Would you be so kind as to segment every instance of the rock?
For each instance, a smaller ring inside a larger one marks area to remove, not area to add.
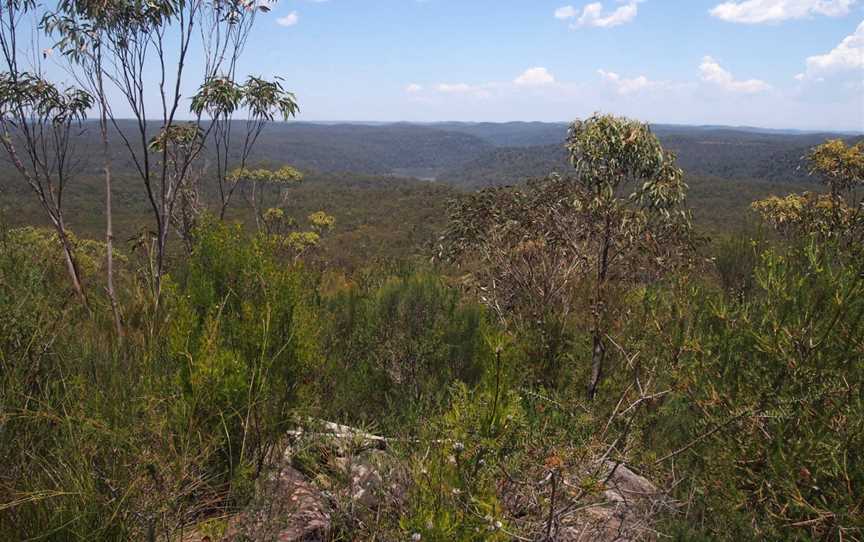
[[[407,471],[394,457],[383,450],[387,447],[387,439],[349,427],[318,420],[310,420],[311,429],[301,429],[287,433],[286,447],[272,458],[277,465],[257,483],[255,500],[248,509],[228,519],[224,535],[218,538],[202,528],[183,538],[183,542],[203,542],[203,534],[209,534],[213,542],[246,541],[310,542],[328,540],[335,517],[342,524],[372,522],[382,507],[403,504],[406,495],[409,479]]]
[[[212,542],[258,542],[315,542],[327,540],[331,527],[331,520],[328,505],[320,491],[305,479],[299,471],[287,465],[282,465],[279,469],[272,472],[259,486],[256,497],[249,509],[228,519],[224,534],[221,538],[210,535]],[[184,538],[184,542],[197,542],[206,539],[199,533],[193,533]]]
[[[602,493],[603,500],[583,507],[577,513],[563,521],[556,540],[564,542],[623,542],[652,541],[656,539],[656,534],[652,527],[657,514],[668,505],[668,499],[652,482],[621,464],[617,465],[611,462],[604,465],[606,481]]]
[[[373,448],[382,450],[387,448],[388,442],[386,438],[368,433],[358,429],[323,420],[313,419],[306,419],[307,426],[286,432],[286,436],[293,441],[300,441],[304,439],[314,439],[320,444],[325,445],[335,451],[340,455],[346,455],[350,449],[366,449]],[[293,446],[289,446],[285,451],[286,456],[291,456],[294,452]]]
[[[659,496],[661,493],[655,485],[643,476],[637,474],[623,464],[617,466],[613,463],[607,463],[607,469],[609,469],[609,479],[606,484],[611,489],[610,491],[617,493],[623,500],[634,499],[650,499]]]
[[[648,479],[636,473],[626,466],[607,462],[598,469],[596,463],[573,471],[565,470],[559,474],[566,483],[557,485],[559,489],[551,540],[558,542],[631,542],[656,540],[656,533],[653,529],[656,518],[670,503],[669,499]],[[534,485],[532,490],[526,490],[527,484],[506,480],[499,484],[499,498],[509,516],[524,533],[546,540],[549,514],[547,497],[551,487],[548,478],[539,485]],[[581,489],[584,483],[599,478],[600,486],[586,493]]]
[[[350,497],[356,505],[369,509],[375,509],[386,501],[393,502],[399,502],[403,500],[406,492],[406,474],[392,456],[382,450],[366,450],[350,458],[342,457],[334,459],[334,464],[348,479],[348,485],[347,490],[351,493]]]

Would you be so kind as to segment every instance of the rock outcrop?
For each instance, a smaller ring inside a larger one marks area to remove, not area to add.
[[[605,483],[599,501],[585,505],[569,517],[563,518],[556,539],[562,542],[623,542],[652,541],[656,539],[656,532],[652,528],[659,513],[669,507],[669,500],[652,482],[622,464],[606,463],[603,470]]]

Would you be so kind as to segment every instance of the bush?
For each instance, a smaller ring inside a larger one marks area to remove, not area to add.
[[[677,490],[689,503],[688,531],[725,540],[758,539],[802,540],[836,538],[864,527],[859,509],[864,485],[864,468],[852,459],[864,445],[864,380],[864,282],[858,265],[846,263],[837,250],[812,243],[784,250],[766,250],[754,272],[756,294],[748,303],[731,302],[723,296],[706,292],[687,301],[688,332],[681,339],[681,356],[668,370],[675,388],[658,414],[656,429],[664,443],[655,443],[655,451],[678,472],[687,472],[687,479]]]
[[[2,237],[6,250],[0,251],[0,386],[0,449],[5,469],[0,475],[0,539],[86,539],[117,540],[165,538],[201,517],[242,504],[269,451],[279,442],[308,385],[310,368],[317,364],[316,281],[300,267],[276,262],[265,238],[250,239],[237,227],[205,223],[188,260],[164,280],[163,299],[155,312],[147,295],[130,296],[126,304],[126,336],[121,344],[110,337],[111,324],[88,315],[71,300],[62,278],[50,275],[50,247],[32,244],[19,234]],[[148,291],[135,274],[123,272],[130,291]],[[94,306],[108,306],[105,299],[96,299]],[[44,259],[33,246],[49,251]]]
[[[326,348],[328,360],[327,390],[322,395],[331,398],[329,411],[333,416],[354,423],[379,421],[387,415],[402,419],[440,401],[447,386],[456,381],[476,383],[493,356],[486,337],[492,333],[484,311],[479,305],[462,300],[458,290],[446,285],[441,278],[425,272],[408,271],[396,276],[383,276],[364,285],[351,285],[335,294],[325,302],[329,316]]]

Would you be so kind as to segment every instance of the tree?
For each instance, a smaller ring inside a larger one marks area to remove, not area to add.
[[[647,125],[624,118],[596,115],[585,121],[577,121],[571,127],[566,146],[576,173],[576,182],[590,195],[585,204],[590,215],[586,243],[594,273],[593,287],[592,374],[587,393],[593,399],[602,377],[606,354],[606,309],[608,304],[607,287],[610,282],[633,279],[648,271],[662,271],[690,246],[690,216],[680,208],[685,200],[687,187],[683,180],[683,171],[675,165],[675,155],[666,151]]]
[[[525,186],[488,188],[454,201],[449,210],[450,219],[441,241],[438,258],[460,262],[468,272],[467,284],[507,329],[522,335],[530,335],[537,341],[538,355],[541,361],[540,378],[549,385],[555,384],[560,368],[559,359],[563,349],[567,346],[566,332],[570,315],[577,302],[576,286],[587,271],[589,264],[581,246],[580,230],[584,215],[577,204],[584,197],[573,195],[580,191],[570,179],[553,175],[547,178],[529,181]]]
[[[271,188],[280,191],[280,204],[287,198],[286,189],[301,182],[304,174],[289,166],[284,166],[276,170],[270,170],[262,168],[256,169],[239,168],[232,171],[226,177],[228,182],[231,186],[231,194],[239,185],[246,189],[241,188],[244,192],[254,213],[258,230],[262,229],[264,214],[263,206],[266,192]]]
[[[471,274],[478,282],[481,298],[506,320],[516,314],[522,322],[537,322],[544,311],[566,319],[576,286],[582,284],[591,290],[591,317],[592,357],[588,396],[594,398],[603,375],[609,326],[610,285],[651,281],[688,260],[694,242],[689,215],[683,208],[687,188],[673,154],[665,151],[647,125],[629,119],[595,114],[589,119],[572,123],[566,146],[576,173],[571,177],[555,177],[517,189],[497,189],[484,191],[452,206],[450,225],[442,239],[442,256],[470,265]],[[558,331],[567,323],[563,321],[556,323]]]
[[[849,248],[859,246],[864,239],[864,200],[861,193],[864,188],[864,141],[850,145],[836,138],[814,148],[808,155],[811,175],[817,175],[828,190],[826,194],[815,194],[807,192],[800,194],[792,194],[784,198],[773,196],[753,203],[752,208],[768,223],[784,236],[793,237],[812,235],[824,239],[836,239]]]
[[[105,181],[106,245],[106,291],[111,305],[115,328],[118,337],[123,335],[122,320],[114,286],[113,243],[112,167],[109,146],[109,114],[110,110],[105,91],[103,40],[104,27],[91,26],[86,33],[79,34],[66,52],[73,62],[84,69],[80,70],[70,70],[79,85],[87,89],[90,94],[95,97],[95,104],[98,110],[100,139],[102,146],[102,167]],[[50,33],[59,21],[48,14],[42,20],[43,27]],[[58,26],[61,32],[71,32],[68,20]]]
[[[193,100],[194,121],[186,123],[178,120],[190,51],[202,50],[205,57],[204,89],[214,85],[214,81],[226,81],[233,89],[238,63],[257,13],[269,11],[268,6],[249,0],[165,0],[158,2],[139,0],[60,0],[55,11],[45,15],[42,26],[59,37],[57,46],[74,61],[97,56],[80,54],[98,48],[104,77],[118,93],[133,118],[132,127],[118,120],[113,104],[107,102],[104,86],[96,86],[105,112],[142,181],[156,225],[155,260],[152,273],[154,298],[158,306],[165,267],[166,248],[172,224],[183,226],[189,220],[177,220],[177,206],[182,197],[194,197],[197,183],[204,174],[199,164],[210,134],[219,126],[218,122],[203,123],[203,116],[217,110],[205,99]],[[248,107],[254,119],[272,111],[272,99],[286,109],[286,96],[280,85],[255,78],[258,87],[232,103]],[[157,106],[155,116],[151,110],[154,93]],[[297,111],[291,95],[291,111]],[[186,210],[194,211],[194,205],[187,205]]]
[[[211,78],[202,85],[192,102],[192,111],[199,115],[208,113],[212,124],[212,138],[216,155],[216,175],[220,196],[219,218],[223,219],[237,187],[244,176],[244,172],[248,172],[249,159],[253,148],[266,124],[280,116],[285,122],[299,111],[294,94],[284,90],[281,78],[270,81],[250,76],[243,85],[239,85],[229,78],[224,76]],[[241,109],[246,111],[246,118],[243,123],[242,144],[238,155],[232,158],[231,149],[235,113]],[[268,176],[276,179],[287,177],[274,171]],[[256,207],[256,223],[260,225],[260,207]],[[258,179],[251,179],[252,188],[257,188]],[[298,173],[290,179],[299,181],[302,177]],[[252,197],[253,207],[257,205],[256,193]],[[257,177],[262,177],[263,170],[257,170]],[[282,168],[281,173],[288,173],[288,169]],[[231,168],[235,162],[237,167]]]
[[[22,68],[19,58],[20,25],[31,29],[29,20],[37,5],[31,0],[5,0],[0,8],[0,46],[7,68],[0,76],[0,125],[2,145],[19,174],[35,194],[58,236],[73,289],[85,306],[89,306],[75,252],[75,248],[69,234],[63,211],[63,192],[72,177],[73,160],[71,139],[73,127],[80,126],[93,102],[92,96],[83,90],[75,87],[62,88],[45,79],[38,64],[30,71]]]
[[[307,217],[308,225],[308,230],[300,230],[300,225],[291,217],[286,215],[282,208],[270,208],[262,214],[261,222],[264,234],[270,239],[273,248],[278,252],[286,252],[292,258],[297,261],[311,250],[319,246],[322,236],[332,231],[336,219],[322,211],[312,213]]]

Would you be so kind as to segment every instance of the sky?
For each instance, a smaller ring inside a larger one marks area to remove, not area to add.
[[[864,0],[603,0],[598,2],[531,0],[280,0],[269,14],[258,19],[243,65],[251,72],[281,76],[298,96],[304,120],[405,121],[566,121],[600,111],[637,117],[648,122],[741,125],[781,128],[864,130]]]
[[[654,123],[741,125],[775,128],[864,131],[864,0],[451,0],[280,0],[258,18],[241,65],[246,74],[283,77],[287,88],[296,93],[302,111],[297,119],[309,121],[568,121],[598,112],[626,115]]]

